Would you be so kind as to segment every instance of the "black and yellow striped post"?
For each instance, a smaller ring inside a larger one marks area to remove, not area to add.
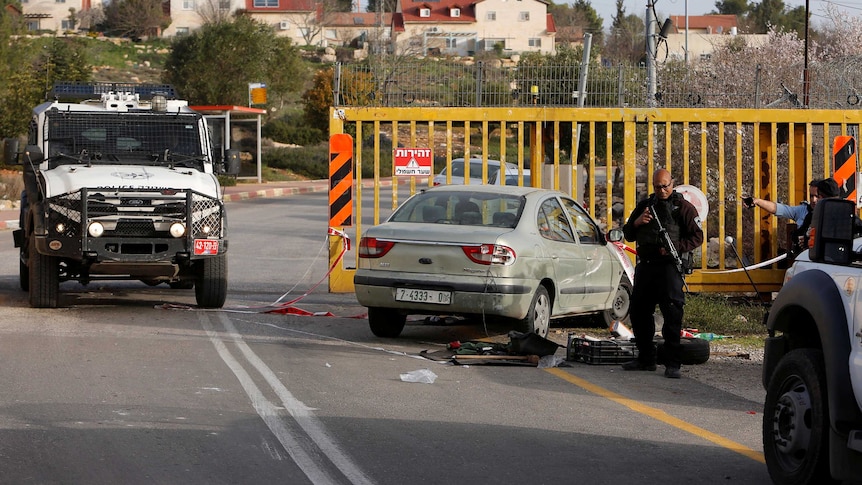
[[[857,203],[856,173],[858,172],[855,142],[855,137],[845,135],[835,136],[833,144],[833,169],[834,173],[833,177],[836,181],[839,187],[839,196]]]
[[[329,232],[329,258],[333,265],[329,277],[329,292],[348,292],[353,291],[352,272],[348,272],[343,269],[343,262],[339,260],[345,251],[347,242],[342,235],[337,234],[344,226],[353,226],[353,208],[353,138],[347,134],[340,133],[331,135],[330,140],[329,189],[329,227],[337,230],[334,236],[333,231]],[[340,261],[342,264],[334,264]]]

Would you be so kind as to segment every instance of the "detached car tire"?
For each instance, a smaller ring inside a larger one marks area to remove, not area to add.
[[[698,338],[681,337],[680,341],[682,346],[681,361],[681,365],[697,365],[702,364],[708,361],[710,354],[710,350],[709,341]],[[664,364],[666,360],[665,358],[666,352],[663,338],[656,339],[657,353],[657,364]]]
[[[406,315],[394,309],[375,307],[370,307],[368,310],[368,318],[370,329],[375,336],[385,338],[395,338],[400,335],[406,323]]]

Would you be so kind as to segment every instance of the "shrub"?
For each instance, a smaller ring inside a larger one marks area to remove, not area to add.
[[[266,151],[263,155],[263,164],[268,167],[289,170],[298,175],[311,179],[327,179],[329,175],[329,149],[327,144],[323,143],[318,145],[296,148],[277,148]],[[362,177],[366,179],[374,177],[374,153],[373,148],[365,148],[362,153]],[[392,155],[391,150],[382,149],[379,160],[381,177],[389,177],[392,172]]]
[[[312,179],[325,179],[329,177],[329,157],[328,146],[325,144],[298,148],[280,148],[269,150],[264,153],[262,158],[263,164],[269,167],[289,170],[299,175]]]
[[[318,143],[326,139],[324,133],[320,130],[304,124],[299,124],[292,120],[277,119],[265,124],[262,129],[262,135],[277,142],[294,144],[299,145],[310,145]]]

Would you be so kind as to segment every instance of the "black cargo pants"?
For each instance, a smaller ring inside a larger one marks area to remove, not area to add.
[[[632,298],[631,318],[632,328],[639,354],[639,360],[645,364],[654,364],[656,360],[656,349],[654,344],[655,324],[654,315],[656,304],[660,308],[664,321],[662,332],[666,357],[665,365],[669,367],[680,367],[682,350],[680,342],[685,296],[683,291],[684,281],[672,261],[661,260],[657,261],[641,261],[636,265]]]

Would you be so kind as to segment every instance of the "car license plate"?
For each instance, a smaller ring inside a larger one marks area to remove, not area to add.
[[[396,288],[396,300],[401,301],[440,304],[447,305],[451,303],[451,292],[447,291],[428,290],[407,288]]]
[[[219,241],[215,240],[194,239],[194,255],[211,255],[218,254],[219,250]]]

